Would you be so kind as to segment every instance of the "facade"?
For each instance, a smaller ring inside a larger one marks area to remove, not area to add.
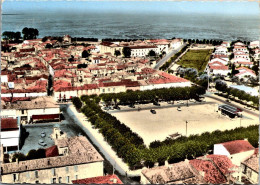
[[[81,136],[61,140],[58,144],[58,151],[61,146],[67,147],[68,151],[65,155],[58,156],[24,161],[20,161],[9,163],[3,163],[1,173],[1,179],[3,183],[43,183],[49,184],[56,183],[61,183],[72,184],[72,180],[82,179],[87,178],[99,176],[103,176],[103,160],[104,160],[101,156],[85,137]]]
[[[21,117],[21,123],[24,124],[29,123],[33,123],[42,120],[59,120],[60,116],[60,108],[53,99],[52,97],[40,97],[33,99],[30,101],[19,101],[16,103],[10,103],[2,104],[2,111],[3,115],[7,115],[14,114],[14,109],[16,114],[12,116],[17,117]]]
[[[19,121],[19,119],[9,118],[1,118],[1,145],[3,146],[3,150],[4,152],[13,151],[19,150],[20,143],[21,127]]]
[[[242,172],[245,177],[253,184],[258,184],[259,182],[259,157],[258,150],[257,148],[257,152],[241,163]]]
[[[156,54],[160,54],[160,48],[156,46],[151,46],[153,45],[149,46],[148,45],[146,46],[129,46],[129,47],[131,50],[131,57],[144,57],[148,55],[151,50],[153,50]]]

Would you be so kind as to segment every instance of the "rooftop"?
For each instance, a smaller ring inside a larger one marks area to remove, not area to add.
[[[78,136],[80,137],[66,138],[66,139],[69,151],[69,155],[63,156],[50,157],[38,159],[24,161],[18,162],[6,163],[2,164],[1,171],[2,174],[6,174],[15,172],[19,172],[33,170],[49,168],[66,166],[70,165],[83,164],[93,162],[100,162],[104,160],[102,157],[91,144],[84,136]]]
[[[247,140],[234,140],[236,141],[231,141],[223,143],[221,143],[227,150],[231,155],[252,150],[256,150],[255,149]]]
[[[123,184],[123,182],[119,179],[117,175],[113,174],[114,175],[101,176],[90,178],[74,180],[71,182],[74,184]]]

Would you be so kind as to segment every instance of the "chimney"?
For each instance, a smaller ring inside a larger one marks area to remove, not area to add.
[[[114,183],[112,184],[116,184],[117,183],[117,179],[115,178],[111,178],[110,181]]]
[[[158,161],[157,163],[156,161],[154,164],[154,167],[158,167],[159,165]]]
[[[244,141],[248,141],[248,138],[244,138]]]
[[[189,160],[187,159],[185,159],[184,162],[188,164],[189,164]]]

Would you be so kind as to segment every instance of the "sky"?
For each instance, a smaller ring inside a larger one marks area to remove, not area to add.
[[[207,1],[201,1],[197,2],[193,1],[139,1],[110,1],[106,0],[100,1],[72,1],[74,0],[66,1],[33,1],[29,0],[25,1],[9,0],[5,0],[2,5],[2,12],[11,14],[20,13],[31,11],[42,12],[96,12],[108,12],[123,13],[125,12],[130,13],[134,13],[138,12],[145,13],[157,12],[162,13],[195,13],[226,14],[240,14],[244,15],[246,14],[259,16],[259,5],[257,2],[247,1],[240,2],[236,1],[215,1],[211,2]]]

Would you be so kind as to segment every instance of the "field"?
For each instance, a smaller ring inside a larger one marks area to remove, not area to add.
[[[189,107],[183,106],[181,111],[178,111],[176,107],[165,108],[161,109],[156,109],[157,114],[151,114],[150,110],[146,110],[125,112],[119,112],[111,113],[112,115],[117,117],[121,122],[125,124],[138,134],[143,138],[145,144],[148,146],[152,141],[157,140],[163,141],[165,139],[171,134],[173,134],[177,132],[185,136],[186,134],[186,120],[187,122],[187,135],[195,134],[199,134],[207,131],[211,132],[215,130],[223,130],[235,128],[240,126],[240,118],[236,118],[232,120],[228,117],[220,114],[217,112],[217,104],[213,103],[214,104],[194,105],[190,105]],[[244,116],[241,120],[241,124],[244,128],[244,126],[254,125],[258,123],[258,120],[252,116],[244,114],[242,115]]]
[[[194,68],[198,70],[198,72],[203,72],[209,60],[210,56],[212,52],[212,50],[208,49],[202,49],[200,50],[189,50],[185,55],[181,57],[180,61],[177,62],[177,64],[187,68]]]

